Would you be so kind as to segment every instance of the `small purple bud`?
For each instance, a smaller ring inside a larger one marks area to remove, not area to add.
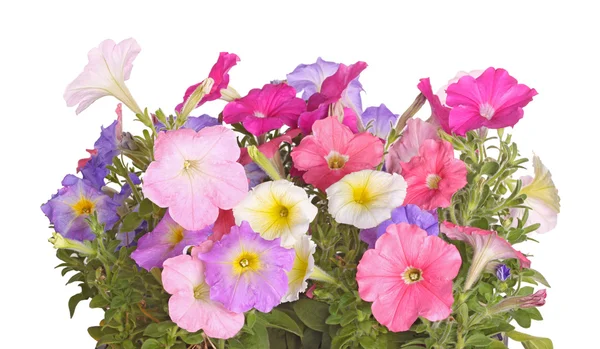
[[[501,281],[506,281],[510,276],[511,275],[510,270],[505,264],[501,264],[497,266],[496,270],[496,274],[497,278]]]

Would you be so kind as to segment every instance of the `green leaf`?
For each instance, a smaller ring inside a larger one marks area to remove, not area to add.
[[[481,168],[481,174],[488,175],[494,175],[498,171],[500,166],[499,165],[497,162],[493,161],[488,161],[490,162],[485,162],[484,164]]]
[[[512,315],[515,320],[519,325],[520,326],[524,328],[529,328],[531,325],[531,317],[528,313],[521,309],[514,311]]]
[[[307,349],[310,348],[319,348],[320,345],[322,340],[322,333],[309,328],[310,327],[306,327],[304,330],[302,339],[302,343],[303,347]]]
[[[547,287],[551,287],[548,282],[542,274],[536,270],[532,269],[529,269],[528,272],[533,272],[533,275],[531,275],[531,279],[532,278],[536,281],[546,286]]]
[[[241,346],[236,346],[233,342],[231,346],[230,344],[231,349],[246,349],[253,348],[270,349],[269,336],[266,327],[262,324],[257,322],[253,327],[254,335],[247,335],[242,336],[239,340]],[[273,349],[279,349],[278,347]]]
[[[253,310],[246,313],[246,327],[250,329],[252,329],[254,325],[256,322],[256,312]]]
[[[364,336],[359,339],[359,343],[363,349],[372,349],[376,348],[376,341],[372,337]]]
[[[327,325],[325,322],[329,315],[329,307],[327,304],[310,299],[301,299],[294,303],[293,304],[293,308],[300,320],[308,327],[316,331],[323,332],[327,331]]]
[[[146,198],[140,203],[139,207],[138,212],[141,217],[145,217],[149,216],[153,213],[154,207],[152,202],[147,198]]]
[[[468,309],[468,305],[464,302],[458,309],[457,314],[458,312],[458,320],[462,327],[466,328],[467,325],[469,320]]]
[[[344,327],[351,323],[352,322],[356,319],[358,315],[356,311],[352,309],[351,309],[343,315],[340,321],[340,325]]]
[[[141,348],[142,349],[159,349],[164,348],[156,339],[150,338],[145,341],[144,342]]]
[[[148,325],[144,331],[144,336],[152,337],[157,338],[164,336],[169,330],[175,326],[174,322],[168,321],[163,321],[165,322],[157,323],[152,323]]]
[[[102,308],[106,307],[110,304],[108,300],[105,299],[102,295],[98,294],[91,299],[89,306],[91,308]]]
[[[73,296],[69,299],[68,304],[70,315],[71,319],[74,315],[74,313],[76,308],[80,301],[84,300],[84,296],[80,293]]]
[[[502,342],[497,340],[492,340],[488,347],[486,348],[491,349],[508,349],[506,345]]]
[[[186,331],[185,333],[180,335],[180,338],[187,344],[199,344],[203,342],[204,338],[202,331],[199,331],[194,333],[190,333]]]
[[[486,347],[487,349],[488,345],[493,341],[490,338],[485,335],[481,333],[476,333],[476,334],[469,336],[465,342],[466,347],[467,346],[480,347]]]
[[[124,217],[120,230],[122,232],[128,232],[133,231],[137,228],[138,228],[142,221],[143,220],[137,212],[131,212]]]
[[[270,313],[262,313],[257,315],[257,321],[264,321],[264,325],[268,327],[275,328],[290,332],[297,335],[297,336],[302,337],[302,330],[298,324],[291,317],[285,313],[277,309],[273,309]]]
[[[547,338],[537,337],[516,331],[512,331],[507,333],[508,337],[516,341],[521,342],[525,349],[553,349],[553,344],[551,340]]]
[[[101,338],[102,334],[102,328],[99,326],[92,326],[94,327],[89,327],[88,330],[89,335],[95,340],[97,341]]]
[[[339,325],[341,321],[342,317],[341,315],[337,314],[333,314],[326,318],[325,323],[327,325]]]

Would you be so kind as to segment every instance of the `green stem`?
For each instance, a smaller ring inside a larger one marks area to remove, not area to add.
[[[221,349],[225,349],[225,340],[223,339],[219,339],[218,344],[218,348]]]

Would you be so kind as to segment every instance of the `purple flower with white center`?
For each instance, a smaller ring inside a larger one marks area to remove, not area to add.
[[[189,116],[186,121],[181,128],[192,129],[197,132],[206,127],[218,125],[220,124],[217,118],[212,117],[206,114],[202,115],[198,117]],[[157,131],[166,130],[165,125],[158,121],[154,123]]]
[[[374,135],[380,138],[385,140],[396,123],[399,116],[398,114],[395,114],[386,107],[385,104],[382,104],[378,107],[369,107],[362,113],[361,117],[365,126],[370,122],[372,122],[369,132]]]
[[[136,261],[137,265],[147,270],[157,267],[160,268],[165,260],[183,254],[185,246],[194,246],[206,241],[212,230],[212,225],[201,230],[195,231],[186,230],[174,221],[167,211],[164,216],[152,232],[147,233],[138,240],[138,248],[131,254],[131,258]]]
[[[416,225],[420,228],[426,231],[429,236],[433,235],[437,236],[439,233],[439,223],[437,217],[429,211],[420,209],[417,205],[410,205],[401,206],[393,210],[391,214],[391,218],[383,222],[376,227],[368,229],[364,229],[360,231],[360,239],[368,244],[370,248],[374,248],[376,240],[385,233],[388,226],[392,224],[406,223]]]
[[[287,273],[292,269],[295,253],[293,249],[287,249],[280,246],[280,239],[268,240],[263,239],[259,234],[253,231],[248,223],[244,221],[240,226],[233,226],[230,233],[214,244],[210,252],[199,254],[199,259],[206,263],[206,281],[210,287],[210,298],[223,304],[228,310],[239,313],[255,308],[262,312],[268,312],[278,305],[288,289],[288,280]]]
[[[340,63],[325,61],[319,57],[315,63],[311,64],[301,64],[291,73],[287,74],[287,83],[298,91],[303,91],[302,96],[303,100],[308,100],[314,93],[321,92],[321,87],[324,80],[328,77],[333,75],[338,69]],[[357,78],[352,80],[343,94],[341,101],[344,106],[353,109],[357,115],[362,115],[362,103],[360,94],[363,89],[361,84]]]
[[[99,222],[105,224],[105,229],[111,229],[114,224],[119,220],[116,211],[119,204],[109,196],[103,193],[88,182],[76,177],[72,175],[67,175],[62,182],[63,188],[58,191],[49,201],[41,206],[42,212],[47,216],[57,232],[67,238],[80,241],[87,240],[92,240],[96,237],[91,230],[86,220],[91,214],[97,213]]]
[[[510,269],[509,267],[504,264],[501,264],[496,267],[496,274],[497,278],[501,281],[505,281],[511,276]]]

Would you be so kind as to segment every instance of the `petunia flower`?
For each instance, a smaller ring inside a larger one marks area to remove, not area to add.
[[[480,276],[490,262],[498,260],[510,259],[514,258],[519,260],[521,267],[529,268],[531,263],[522,253],[514,249],[510,243],[493,231],[489,231],[471,227],[461,227],[449,222],[444,222],[441,226],[441,231],[450,239],[463,241],[472,246],[474,252],[471,266],[468,272],[464,287],[465,291],[470,289]]]
[[[270,131],[281,128],[284,124],[292,128],[297,128],[298,117],[306,110],[306,103],[301,99],[296,97],[296,90],[292,87],[286,84],[265,84],[262,89],[253,89],[246,96],[228,103],[223,111],[223,120],[229,124],[237,123],[241,122],[246,129],[253,134],[258,136]]]
[[[489,308],[488,313],[491,315],[518,309],[523,309],[543,306],[547,302],[545,301],[547,294],[546,289],[542,289],[530,295],[522,296],[517,296],[507,297],[501,301]]]
[[[287,274],[288,278],[288,290],[282,299],[282,302],[291,302],[299,299],[299,294],[303,292],[307,289],[308,285],[307,281],[315,269],[314,260],[314,254],[316,250],[316,245],[308,235],[305,234],[297,240],[293,247],[295,252],[295,256],[292,268]]]
[[[366,229],[375,227],[391,217],[392,210],[401,205],[406,194],[406,183],[400,175],[371,170],[363,170],[348,174],[339,181],[329,187],[326,191],[329,202],[328,211],[338,223],[349,224],[361,229]]]
[[[248,194],[233,210],[234,216],[237,224],[247,221],[254,231],[258,232],[264,239],[271,240],[279,238],[283,247],[292,247],[308,230],[310,224],[315,217],[318,211],[317,207],[312,204],[305,190],[286,180],[264,182],[253,188]]]
[[[161,275],[163,286],[166,292],[172,295],[169,300],[168,307],[170,319],[180,327],[190,332],[196,332],[202,329],[208,337],[226,339],[235,336],[243,327],[245,319],[243,314],[229,311],[220,303],[211,299],[209,287],[205,281],[205,264],[195,256],[181,255],[164,261],[164,268]]]
[[[161,268],[165,260],[182,254],[186,246],[198,245],[206,240],[211,233],[213,227],[209,226],[199,231],[190,231],[185,229],[174,221],[167,211],[164,216],[154,229],[141,237],[138,241],[137,249],[131,253],[131,258],[135,261],[137,265],[147,270],[151,269],[154,267]]]
[[[367,250],[358,264],[356,277],[360,297],[365,301],[372,302],[372,313],[376,320],[393,332],[407,331],[419,316],[432,321],[440,321],[451,315],[453,300],[453,280],[457,275],[461,265],[461,257],[456,247],[435,236],[428,236],[426,232],[415,225],[401,223],[388,226],[386,233],[377,241],[374,249]]]
[[[295,254],[294,250],[281,247],[279,239],[271,240],[265,240],[258,233],[254,232],[246,221],[239,226],[232,227],[231,232],[215,243],[211,251],[199,254],[199,258],[206,264],[206,281],[210,288],[210,296],[212,300],[222,303],[228,310],[241,313],[254,308],[262,312],[269,312],[280,303],[282,298],[288,291],[288,279],[287,274],[292,268]]]
[[[133,62],[141,50],[140,45],[132,38],[124,40],[117,44],[111,40],[106,40],[100,43],[98,47],[89,51],[88,56],[88,63],[85,67],[83,72],[72,82],[67,86],[64,95],[68,107],[78,105],[76,112],[78,114],[84,110],[97,100],[105,96],[113,96],[122,102],[131,110],[135,113],[143,113],[131,95],[130,91],[125,84],[125,81],[129,79],[133,65]]]
[[[361,116],[363,124],[366,125],[370,122],[372,122],[372,126],[369,130],[369,132],[378,137],[384,140],[386,140],[391,130],[395,125],[399,116],[398,114],[395,114],[386,107],[385,104],[382,104],[378,107],[369,107],[363,112]]]
[[[461,77],[457,82],[448,86],[446,101],[447,105],[452,108],[449,114],[449,125],[452,131],[463,136],[467,131],[477,129],[484,126],[488,128],[495,129],[513,126],[523,117],[523,109],[537,94],[536,90],[522,84],[518,84],[517,80],[511,76],[503,69],[496,69],[491,67],[486,70],[476,79],[469,75]]]
[[[428,235],[439,235],[439,223],[436,215],[421,209],[415,205],[408,205],[404,206],[400,206],[392,211],[390,219],[386,220],[374,228],[360,230],[360,239],[368,244],[370,248],[374,248],[376,240],[384,234],[388,226],[393,224],[404,223],[413,224],[426,231]]]
[[[391,146],[385,157],[386,172],[402,174],[401,162],[409,162],[414,156],[418,155],[420,147],[426,139],[432,139],[436,140],[439,139],[436,126],[430,123],[417,118],[415,119],[407,120],[407,126],[400,139]]]
[[[381,162],[383,154],[383,144],[381,140],[367,132],[360,133],[355,135],[349,128],[341,124],[336,118],[330,117],[317,121],[313,124],[313,134],[302,139],[301,143],[291,153],[294,165],[298,170],[306,171],[303,176],[304,181],[321,190],[325,190],[346,175],[350,173],[366,169],[372,169]]]
[[[455,192],[464,187],[467,183],[467,172],[466,165],[460,160],[454,158],[454,149],[448,141],[427,139],[423,141],[419,149],[419,154],[406,163],[401,162],[402,174],[408,184],[408,190],[404,204],[414,204],[424,209],[429,210],[435,209],[439,207],[448,207]]]
[[[537,230],[538,233],[545,233],[555,228],[557,221],[557,216],[560,211],[560,199],[557,188],[555,186],[551,174],[538,157],[534,155],[533,159],[534,177],[528,176],[520,177],[523,185],[520,194],[528,195],[524,204],[530,208],[528,218],[524,225],[529,226],[539,222],[540,226]],[[514,218],[513,225],[516,225],[516,218],[522,218],[524,211],[522,208],[512,208],[509,214]]]
[[[76,177],[72,175],[67,175],[62,182],[63,188],[58,191],[49,201],[40,207],[53,225],[55,230],[63,236],[67,238],[79,241],[88,240],[93,240],[95,236],[86,220],[91,214],[97,213],[99,223],[105,224],[105,229],[110,229],[119,220],[116,211],[119,204],[110,197],[103,193],[88,182]]]
[[[425,97],[430,105],[431,111],[431,116],[430,120],[448,134],[452,133],[449,123],[449,118],[450,108],[441,102],[439,96],[433,93],[429,77],[421,79],[417,87]]]
[[[212,234],[207,239],[214,241],[218,241],[225,235],[229,233],[231,229],[235,224],[235,219],[233,214],[233,210],[227,210],[219,209],[219,214],[214,224],[212,230]]]
[[[511,275],[510,268],[504,264],[499,264],[495,269],[495,273],[497,278],[501,281],[506,281]]]
[[[236,54],[224,52],[221,52],[216,63],[212,67],[208,77],[212,79],[214,82],[209,93],[206,94],[199,102],[196,107],[200,106],[206,102],[216,100],[221,98],[221,90],[228,88],[230,78],[228,73],[231,68],[235,66],[240,59]],[[175,109],[177,112],[181,112],[183,106],[187,100],[193,93],[204,81],[188,87],[183,98],[183,102],[177,105]]]
[[[198,132],[188,129],[182,129],[159,133],[154,148],[154,160],[149,166],[144,177],[143,194],[160,207],[168,207],[170,216],[179,224],[187,230],[199,230],[215,222],[219,213],[219,209],[231,209],[241,201],[247,193],[248,183],[242,164],[236,163],[240,153],[234,132],[222,126],[214,126],[205,128]]]

